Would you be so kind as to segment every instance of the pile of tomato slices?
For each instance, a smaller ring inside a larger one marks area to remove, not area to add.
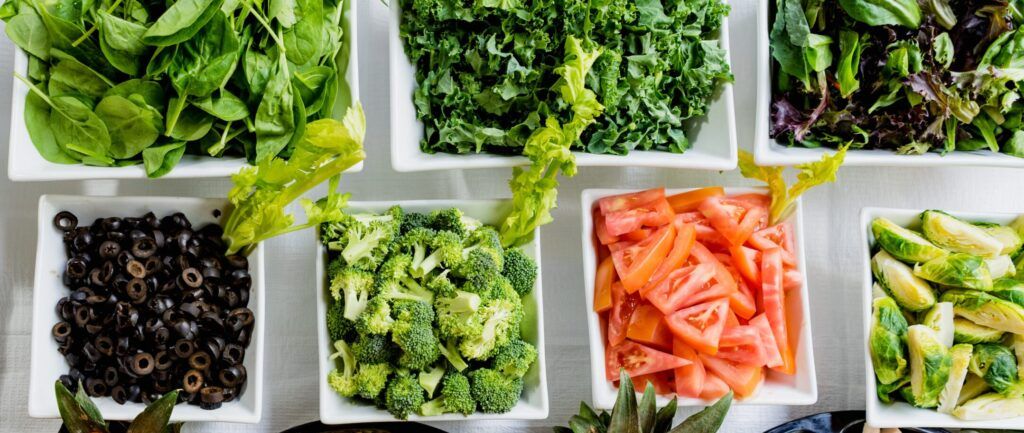
[[[738,397],[748,397],[756,393],[768,369],[792,376],[796,371],[795,357],[796,334],[788,322],[785,299],[788,291],[802,287],[802,274],[798,271],[791,227],[785,223],[768,226],[770,197],[761,193],[726,196],[722,187],[712,187],[666,196],[664,188],[601,198],[593,211],[599,265],[595,277],[594,310],[599,314],[604,331],[607,380],[618,381],[620,368],[626,370],[640,391],[651,382],[658,393],[712,400],[732,389]]]

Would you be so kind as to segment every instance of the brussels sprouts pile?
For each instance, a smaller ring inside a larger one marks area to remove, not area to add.
[[[869,333],[869,346],[879,399],[886,404],[900,399],[918,408],[931,408],[964,420],[988,420],[1024,416],[1024,250],[1024,215],[1009,225],[965,221],[940,211],[929,210],[922,213],[920,232],[900,226],[884,218],[874,220],[871,226],[877,250],[870,262],[875,280],[872,321]]]

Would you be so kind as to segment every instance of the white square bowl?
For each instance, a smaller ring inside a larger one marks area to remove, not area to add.
[[[813,405],[817,400],[817,386],[812,345],[809,304],[803,242],[802,208],[798,199],[794,214],[787,220],[793,227],[799,270],[805,282],[799,290],[789,290],[785,300],[791,323],[798,322],[799,332],[796,355],[797,373],[791,377],[771,370],[756,395],[736,402],[742,405]],[[586,299],[588,334],[591,356],[591,383],[593,403],[598,409],[611,409],[615,402],[618,390],[605,376],[605,342],[601,328],[599,315],[592,310],[597,251],[593,239],[594,226],[592,212],[597,200],[608,196],[632,192],[624,189],[587,189],[582,192],[582,225],[583,277]],[[764,188],[726,187],[725,191],[728,196],[749,193],[768,193]],[[703,406],[713,403],[701,399],[678,397],[678,406]],[[675,194],[695,189],[666,189],[666,194]],[[671,399],[660,395],[657,400],[659,406],[667,404]]]
[[[57,164],[45,160],[35,148],[28,133],[24,118],[25,100],[30,88],[18,78],[13,78],[8,163],[8,178],[13,181],[43,181],[97,179],[149,179],[141,163],[123,167],[97,167],[80,164]],[[357,5],[360,0],[345,0],[349,7],[343,18],[345,29],[343,41],[349,49],[347,66],[344,72],[344,80],[340,81],[333,117],[340,119],[345,114],[345,110],[359,100],[357,25]],[[209,178],[228,177],[249,163],[242,157],[219,158],[185,154],[177,166],[160,179],[187,178]],[[20,48],[14,48],[14,70],[27,77],[28,57]],[[354,172],[361,171],[363,166],[362,161],[347,171]]]
[[[401,15],[400,0],[390,2],[389,39],[391,158],[393,169],[400,172],[436,170],[494,168],[527,165],[529,160],[521,156],[506,156],[483,153],[469,154],[426,153],[421,150],[420,143],[423,137],[423,124],[417,117],[412,97],[416,84],[414,66],[407,57],[399,33],[399,23]],[[715,170],[731,170],[737,166],[737,146],[732,83],[723,83],[709,107],[706,115],[692,121],[693,128],[686,134],[691,140],[692,147],[682,154],[659,151],[631,151],[627,156],[575,152],[577,166],[624,166],[677,168]],[[728,18],[723,18],[720,32],[720,46],[729,53]]]
[[[754,155],[757,164],[763,166],[790,166],[818,160],[826,153],[834,153],[836,149],[824,148],[805,148],[797,146],[791,147],[779,143],[769,136],[770,120],[770,107],[772,99],[772,77],[773,61],[770,55],[769,16],[770,4],[776,0],[759,0],[757,15],[757,86],[755,122]],[[928,167],[933,166],[977,166],[1000,167],[1024,167],[1024,158],[988,151],[956,151],[943,156],[932,152],[922,155],[900,155],[888,150],[872,150],[850,149],[847,153],[844,161],[844,165],[859,166]]]
[[[468,416],[453,414],[425,417],[413,413],[408,420],[419,421],[527,420],[547,419],[549,411],[545,358],[542,291],[541,252],[538,229],[534,234],[534,241],[522,247],[524,252],[536,261],[538,268],[536,284],[530,296],[524,299],[525,318],[522,323],[522,335],[524,340],[536,346],[538,354],[537,360],[525,377],[523,394],[519,402],[509,413],[497,414],[476,412]],[[340,396],[328,386],[326,377],[336,364],[328,358],[332,352],[332,342],[328,335],[326,323],[327,299],[326,280],[327,251],[320,241],[318,232],[313,240],[317,252],[316,269],[317,328],[318,332],[319,373],[317,381],[319,387],[320,417],[322,422],[327,425],[395,421],[394,415],[369,403]],[[511,202],[507,200],[411,200],[407,201],[349,202],[349,210],[353,212],[366,212],[381,213],[396,205],[401,206],[405,211],[425,213],[435,210],[454,207],[460,209],[467,215],[490,225],[498,225],[511,209]]]
[[[870,266],[874,239],[870,224],[875,218],[884,217],[903,227],[919,228],[921,224],[919,216],[924,210],[867,207],[861,210],[860,229],[865,236],[862,257],[862,273],[863,277],[862,292],[862,310],[864,337],[864,350],[866,386],[866,421],[869,426],[880,428],[923,427],[989,429],[1024,429],[1024,417],[1000,420],[968,421],[961,420],[951,415],[939,413],[933,409],[924,409],[916,408],[905,402],[895,402],[890,405],[883,404],[878,398],[876,392],[877,386],[870,355],[868,339],[872,318],[872,287],[874,280]],[[1002,224],[1010,224],[1020,214],[1005,213],[945,212],[970,222],[988,222]]]
[[[140,216],[150,211],[159,216],[181,211],[197,226],[218,221],[213,212],[226,210],[228,203],[223,199],[172,197],[110,197],[55,195],[44,195],[40,198],[38,210],[38,237],[34,283],[30,374],[28,412],[32,418],[58,418],[59,414],[54,393],[54,384],[62,374],[67,374],[69,366],[58,350],[58,345],[51,335],[52,326],[60,320],[54,310],[59,299],[71,293],[61,280],[67,258],[62,239],[62,233],[53,226],[53,219],[57,212],[66,210],[74,213],[83,224],[89,224],[97,218],[115,216]],[[255,313],[254,331],[243,363],[248,373],[246,388],[240,399],[225,403],[217,410],[204,410],[195,405],[179,404],[172,413],[171,421],[207,421],[249,423],[259,423],[262,411],[264,330],[265,326],[264,301],[264,252],[261,246],[249,257],[252,282],[248,307]],[[106,420],[133,420],[146,406],[141,403],[128,403],[121,405],[108,397],[92,399]]]

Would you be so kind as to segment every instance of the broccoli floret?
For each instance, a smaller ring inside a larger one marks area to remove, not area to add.
[[[464,357],[474,360],[481,360],[490,358],[495,348],[507,344],[510,339],[519,334],[519,324],[523,315],[521,303],[516,303],[506,299],[494,299],[486,302],[479,312],[481,316],[483,325],[479,333],[462,339],[459,348]]]
[[[431,212],[429,216],[429,226],[435,230],[452,232],[463,238],[483,225],[480,221],[465,215],[462,210],[455,208],[449,208],[447,209],[442,209]]]
[[[389,377],[393,371],[391,365],[387,363],[365,363],[359,365],[355,380],[359,396],[366,399],[375,399],[385,388],[388,382]]]
[[[498,232],[489,226],[484,226],[471,233],[464,242],[462,253],[463,263],[456,269],[461,276],[472,276],[480,274],[500,273],[503,268],[504,252]]]
[[[327,272],[328,281],[330,281],[333,277],[344,269],[348,267],[343,258],[339,255],[330,261],[328,265]]]
[[[413,300],[397,300],[393,305],[393,316],[396,320],[395,331],[406,325],[415,325],[430,326],[435,319],[435,313],[432,307],[429,303]]]
[[[386,335],[368,333],[359,335],[359,337],[351,347],[358,362],[362,364],[389,363],[394,359],[394,354],[395,350],[391,341]]]
[[[344,308],[343,317],[349,320],[356,320],[366,308],[374,285],[373,273],[351,267],[341,268],[332,278],[329,289],[332,297],[336,302],[343,302]]]
[[[396,219],[394,215],[352,214],[346,216],[339,221],[326,224],[322,230],[322,238],[330,250],[340,252],[341,256],[349,266],[370,270],[376,269],[387,255],[394,240],[398,234],[400,219]]]
[[[448,276],[449,271],[446,270],[433,277],[427,282],[426,287],[427,289],[435,294],[435,297],[450,297],[454,296],[457,289],[454,283],[452,283]]]
[[[469,366],[462,357],[455,343],[456,340],[452,339],[445,344],[439,347],[442,356],[448,361],[450,365],[458,371],[463,371]]]
[[[408,272],[414,277],[421,279],[436,269],[440,269],[443,264],[450,265],[461,261],[462,240],[457,234],[447,231],[437,231],[420,228],[411,231],[401,238],[401,246],[412,255],[412,264]]]
[[[419,408],[424,402],[424,391],[414,376],[407,372],[400,371],[389,381],[385,394],[385,404],[386,408],[391,414],[400,419],[407,419],[409,414],[417,412]]]
[[[508,301],[521,306],[522,301],[521,298],[514,288],[509,280],[503,276],[498,275],[491,280],[490,289],[488,299],[497,300],[508,300]]]
[[[522,297],[531,293],[535,286],[538,272],[538,268],[536,262],[519,248],[510,248],[505,253],[502,273],[511,283],[516,292]]]
[[[356,380],[356,360],[348,344],[343,340],[334,341],[335,353],[330,356],[331,361],[337,360],[341,360],[341,369],[336,368],[331,371],[328,376],[328,380],[330,387],[343,396],[348,397],[356,395],[359,389]]]
[[[402,352],[398,359],[399,366],[413,370],[421,370],[433,364],[440,356],[439,341],[433,330],[434,313],[430,306],[416,301],[402,301],[395,305],[396,320],[392,328],[392,340],[398,345]]]
[[[446,370],[443,366],[435,366],[428,370],[421,371],[418,376],[418,381],[426,392],[428,398],[432,398],[437,387],[445,374]]]
[[[504,413],[510,411],[518,402],[523,389],[523,379],[518,377],[511,377],[494,370],[486,368],[482,368],[469,373],[468,377],[471,384],[471,395],[478,404],[481,411],[489,413]]]
[[[429,226],[430,220],[429,216],[425,214],[412,212],[414,213],[406,213],[403,217],[400,230],[403,235],[416,228],[425,228]]]
[[[398,279],[379,280],[377,289],[378,297],[394,301],[403,300],[415,301],[429,304],[433,302],[434,297],[434,293],[420,285],[417,281],[408,277]]]
[[[508,376],[523,377],[529,370],[531,366],[537,359],[537,349],[531,344],[519,339],[513,339],[507,344],[498,348],[492,361],[492,368]]]
[[[344,317],[344,308],[343,303],[331,300],[329,303],[326,315],[326,322],[329,336],[332,342],[335,341],[345,339],[354,331],[356,326],[355,322],[349,320]]]
[[[437,314],[438,327],[441,335],[447,338],[455,338],[476,335],[481,331],[482,323],[481,317],[477,314],[482,302],[481,297],[477,294],[459,290],[454,292],[453,297],[439,297],[435,299],[435,307]]]
[[[370,299],[366,309],[359,317],[356,322],[356,329],[361,335],[373,334],[386,335],[390,330],[395,321],[391,316],[391,307],[386,297],[377,296]]]
[[[391,254],[376,272],[378,284],[379,285],[386,281],[399,280],[410,277],[409,270],[412,264],[412,256],[407,254]]]
[[[457,372],[449,371],[444,377],[441,384],[440,396],[422,405],[420,409],[420,413],[425,416],[433,416],[440,415],[444,413],[461,413],[467,416],[476,410],[476,403],[473,398],[469,380],[465,375]]]

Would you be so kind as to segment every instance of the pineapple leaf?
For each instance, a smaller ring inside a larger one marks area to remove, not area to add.
[[[166,394],[148,406],[128,427],[127,433],[148,433],[163,432],[167,431],[169,418],[177,402],[178,396],[178,391],[176,390]]]
[[[182,429],[183,425],[183,423],[178,422],[180,423],[176,423],[168,424],[163,432],[164,433],[180,433]]]
[[[608,423],[599,416],[591,407],[584,402],[581,402],[579,413],[576,417],[578,417],[588,422],[604,427]],[[604,431],[603,427],[600,431]]]
[[[689,417],[681,424],[672,429],[670,433],[714,433],[718,431],[724,421],[724,419],[731,406],[733,394],[730,390],[728,393],[712,405]]]
[[[577,416],[575,416],[570,419],[569,425],[571,433],[604,433],[606,432],[604,424],[594,423],[583,419]]]
[[[102,426],[106,427],[107,425],[98,408],[85,392],[81,381],[79,381],[78,389],[75,395],[75,400],[81,408],[93,421]]]
[[[108,431],[105,423],[94,420],[64,385],[58,380],[55,384],[55,391],[59,412],[66,428],[71,433],[91,433],[100,432],[104,433]]]
[[[655,424],[657,411],[656,402],[656,395],[654,387],[652,383],[648,382],[647,386],[638,407],[638,417],[641,433],[657,433],[652,430]]]
[[[641,433],[639,429],[639,420],[637,410],[637,402],[634,387],[631,379],[623,368],[620,372],[620,386],[616,402],[612,410],[611,417],[611,422],[607,431],[614,433]]]
[[[656,416],[656,420],[654,428],[655,433],[667,433],[671,427],[677,408],[677,400],[674,396],[670,403],[659,410]]]

